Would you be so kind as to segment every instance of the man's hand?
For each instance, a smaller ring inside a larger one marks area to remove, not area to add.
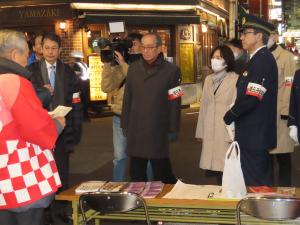
[[[116,51],[114,51],[115,55],[115,59],[118,63],[119,65],[123,65],[125,62],[124,58],[120,52]]]
[[[229,136],[232,141],[234,141],[235,135],[235,125],[233,121],[231,124],[227,125],[225,123],[225,126],[228,132]]]
[[[53,87],[49,84],[45,84],[44,87],[48,89],[51,95],[52,97],[54,93],[54,91]]]
[[[296,126],[294,125],[288,127],[290,128],[289,135],[291,138],[295,143],[299,143],[298,136],[298,130]]]

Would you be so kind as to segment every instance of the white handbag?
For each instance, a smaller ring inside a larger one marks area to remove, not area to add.
[[[244,197],[247,193],[247,191],[241,167],[240,156],[240,150],[238,142],[234,141],[233,141],[228,150],[227,150],[224,167],[222,181],[222,196],[228,198],[240,198]]]

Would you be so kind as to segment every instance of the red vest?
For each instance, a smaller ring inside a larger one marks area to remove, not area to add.
[[[58,136],[55,124],[47,112],[42,107],[41,103],[37,97],[31,83],[25,79],[16,75],[9,74],[5,75],[0,75],[0,210],[3,209],[15,208],[27,205],[36,201],[56,191],[61,184],[54,159],[52,149]]]

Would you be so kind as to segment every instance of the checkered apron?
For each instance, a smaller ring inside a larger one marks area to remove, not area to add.
[[[42,149],[38,146],[30,143],[16,140],[6,142],[6,154],[0,154],[0,209],[20,207],[20,206],[29,204],[39,199],[56,191],[61,184],[54,158],[51,150],[46,149]],[[2,148],[1,152],[3,152]]]

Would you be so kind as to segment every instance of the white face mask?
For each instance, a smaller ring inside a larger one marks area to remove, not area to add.
[[[275,43],[276,42],[272,39],[274,38],[269,38],[267,45],[267,48],[270,49]]]
[[[219,72],[225,69],[228,66],[224,63],[226,62],[222,59],[216,59],[212,58],[211,61],[212,70],[216,73],[217,72]]]

